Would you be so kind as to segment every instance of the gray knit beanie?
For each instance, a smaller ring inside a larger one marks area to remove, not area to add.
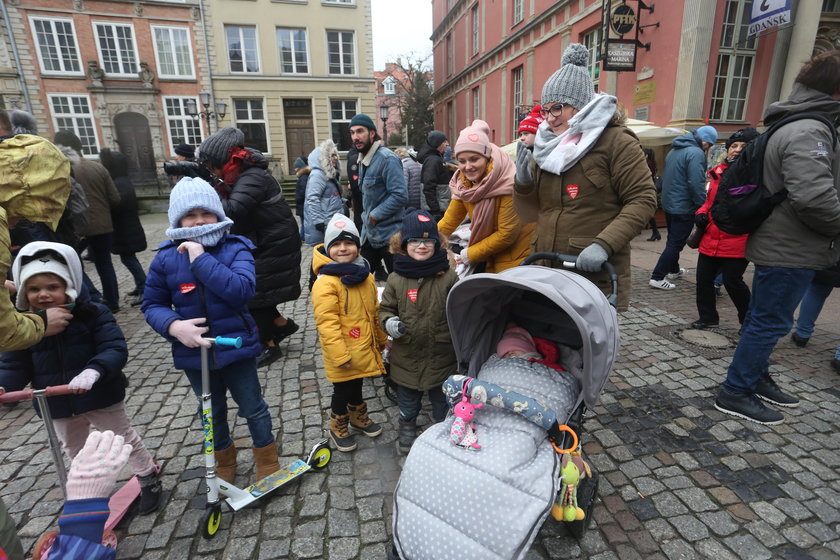
[[[238,147],[244,147],[245,137],[244,133],[240,129],[233,127],[224,127],[204,140],[199,147],[199,157],[202,161],[206,161],[216,168],[221,168],[229,159],[229,152],[231,148]]]
[[[180,228],[181,218],[191,210],[198,208],[204,209],[212,212],[218,216],[219,222],[225,221],[226,216],[218,194],[212,186],[201,178],[182,177],[172,190],[170,196],[168,214],[169,222],[172,229]]]
[[[554,73],[545,83],[542,91],[541,102],[543,106],[553,103],[567,103],[576,109],[580,110],[589,103],[595,94],[592,79],[586,67],[590,54],[584,45],[577,43],[572,43],[566,48],[561,61],[561,68]]]
[[[339,213],[335,213],[331,218],[326,228],[325,235],[325,241],[324,245],[328,253],[331,245],[338,241],[345,239],[352,241],[359,247],[361,246],[359,233],[353,221],[349,218]]]

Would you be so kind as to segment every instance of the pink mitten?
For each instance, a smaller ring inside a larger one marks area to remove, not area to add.
[[[204,339],[202,335],[208,331],[208,327],[201,327],[197,325],[206,323],[206,318],[194,318],[185,320],[177,320],[170,324],[168,331],[169,334],[180,341],[185,346],[189,348],[197,348],[202,346],[210,348],[211,344],[208,340]]]
[[[84,447],[77,455],[73,461],[68,476],[66,491],[66,496],[68,500],[105,497],[109,496],[123,468],[127,464],[129,456],[134,448],[129,444],[124,444],[124,436],[117,436],[111,431],[100,432],[94,431],[88,437]]]
[[[68,388],[85,391],[89,391],[93,385],[100,377],[100,373],[96,370],[89,368],[82,371],[73,378],[68,384]]]

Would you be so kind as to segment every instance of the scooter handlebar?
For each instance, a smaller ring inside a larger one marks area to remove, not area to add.
[[[46,397],[61,396],[76,394],[76,390],[70,389],[68,385],[60,385],[47,387],[41,390],[31,389],[27,389],[19,391],[6,392],[0,395],[0,403],[6,403],[17,402],[27,400],[32,400],[37,392],[41,391]]]
[[[242,344],[242,337],[237,337],[233,338],[231,337],[227,337],[217,336],[213,341],[215,344],[225,346],[231,346],[237,348],[241,348]]]

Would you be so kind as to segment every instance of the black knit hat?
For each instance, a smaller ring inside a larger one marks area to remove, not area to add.
[[[402,241],[401,245],[404,250],[409,239],[420,239],[427,238],[434,239],[436,248],[440,245],[440,241],[437,224],[434,218],[426,210],[412,210],[407,210],[404,216],[401,231]]]
[[[233,127],[224,127],[204,140],[199,147],[199,156],[202,161],[206,161],[216,168],[221,168],[227,163],[230,158],[230,149],[237,147],[244,147],[245,137],[244,132],[237,128]]]
[[[446,134],[441,131],[437,130],[432,130],[427,136],[427,143],[433,148],[437,148],[447,140]]]
[[[179,143],[174,150],[175,154],[191,159],[195,157],[195,147],[189,144],[185,143]]]
[[[83,147],[80,139],[75,133],[69,130],[60,130],[56,132],[54,139],[54,144],[61,145],[71,148],[76,151],[79,155],[83,155]]]
[[[748,127],[737,130],[725,141],[725,148],[728,150],[734,142],[742,142],[747,143],[753,140],[759,136],[758,131],[754,128]]]

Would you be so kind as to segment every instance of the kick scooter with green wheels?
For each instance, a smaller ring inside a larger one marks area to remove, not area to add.
[[[306,459],[299,459],[243,489],[218,477],[215,470],[216,466],[214,451],[212,411],[209,378],[208,348],[201,346],[202,385],[201,404],[204,438],[204,455],[206,472],[205,477],[207,488],[207,503],[205,513],[201,519],[199,528],[204,538],[209,539],[216,535],[221,523],[222,507],[221,496],[233,511],[237,511],[263,497],[301,475],[313,469],[323,469],[329,462],[332,454],[326,438],[314,445]],[[206,339],[213,344],[239,348],[242,344],[242,338],[215,337]]]

